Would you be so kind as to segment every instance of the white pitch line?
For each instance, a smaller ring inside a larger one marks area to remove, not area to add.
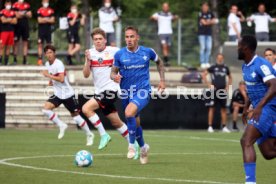
[[[171,136],[159,135],[147,134],[146,132],[145,136],[148,137],[146,136],[153,137],[158,137],[173,138],[181,138],[181,139],[185,138],[195,140],[213,141],[226,142],[230,142],[239,143],[239,140],[232,139],[228,139],[214,138],[197,137],[195,136]]]
[[[95,176],[111,178],[127,179],[146,180],[153,180],[170,182],[174,182],[193,183],[214,184],[242,184],[240,183],[231,183],[225,182],[197,180],[179,179],[166,178],[142,177],[127,176],[119,175],[102,174],[94,173],[87,173],[83,172],[71,171],[62,170],[46,168],[24,165],[6,162],[9,161],[16,160],[29,159],[36,158],[63,157],[74,156],[72,155],[45,155],[47,156],[43,156],[23,157],[18,157],[2,159],[0,160],[0,164],[10,166],[36,170],[52,172],[66,173],[82,175]],[[96,154],[94,155],[100,156],[104,156],[108,155],[110,156],[123,155],[121,154]],[[224,153],[227,154],[229,153]]]

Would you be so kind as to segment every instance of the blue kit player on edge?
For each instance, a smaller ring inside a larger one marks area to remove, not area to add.
[[[263,58],[256,55],[255,53],[257,45],[256,37],[247,35],[239,41],[238,48],[238,58],[245,61],[242,67],[243,77],[246,84],[249,100],[246,100],[243,116],[244,123],[246,123],[246,118],[250,102],[253,106],[253,112],[252,117],[248,120],[248,124],[241,139],[241,145],[243,153],[244,169],[246,177],[245,184],[256,184],[256,153],[254,149],[254,143],[257,142],[260,150],[265,159],[269,160],[276,157],[276,115],[276,83],[275,72],[271,64]]]
[[[158,89],[162,94],[165,88],[164,67],[163,62],[158,56],[153,49],[141,46],[138,45],[139,38],[138,29],[132,26],[125,27],[125,40],[127,46],[121,49],[115,54],[114,59],[114,65],[112,69],[111,75],[111,79],[119,83],[122,91],[122,103],[125,113],[125,115],[129,132],[129,136],[130,142],[128,150],[127,158],[133,158],[135,155],[135,148],[134,144],[136,139],[141,149],[140,152],[140,160],[141,164],[146,164],[148,160],[149,145],[144,143],[142,127],[140,125],[140,119],[139,114],[142,109],[149,103],[151,90],[149,71],[149,65],[150,60],[155,61],[158,71],[160,75],[160,81]]]

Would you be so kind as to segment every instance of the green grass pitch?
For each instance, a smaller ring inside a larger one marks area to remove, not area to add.
[[[127,142],[115,131],[108,131],[113,139],[104,150],[97,150],[99,139],[98,133],[94,131],[95,135],[94,145],[90,147],[85,146],[85,135],[80,131],[71,129],[67,131],[65,137],[61,140],[57,139],[58,130],[25,130],[8,129],[4,130],[0,130],[0,183],[5,184],[103,184],[173,184],[177,183],[192,184],[196,183],[211,184],[240,184],[244,183],[244,177],[242,157],[239,141],[241,133],[222,134],[218,132],[211,134],[204,131],[144,131],[145,141],[151,146],[150,153],[149,164],[145,165],[141,165],[138,160],[129,160],[126,158],[127,148]],[[276,160],[267,161],[263,159],[258,150],[257,153],[257,180],[258,184],[272,184],[276,183]],[[80,168],[74,165],[74,156],[77,152],[83,149],[90,151],[94,157],[94,162],[92,166],[87,168]]]

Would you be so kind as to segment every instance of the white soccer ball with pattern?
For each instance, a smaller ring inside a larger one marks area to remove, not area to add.
[[[80,167],[86,167],[90,166],[93,162],[93,158],[92,154],[88,151],[84,150],[82,150],[78,152],[77,153],[75,156],[75,164]]]

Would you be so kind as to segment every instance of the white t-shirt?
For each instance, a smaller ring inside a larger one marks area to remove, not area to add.
[[[61,99],[66,99],[74,95],[74,91],[70,84],[69,84],[64,65],[61,60],[57,59],[56,58],[53,64],[48,63],[50,62],[48,60],[45,64],[45,65],[49,73],[50,74],[56,76],[57,76],[62,73],[64,73],[64,82],[62,83],[55,80],[52,80],[53,83],[54,95]]]
[[[242,31],[241,26],[240,19],[236,14],[232,13],[230,13],[227,20],[228,24],[228,34],[229,36],[233,36],[237,35],[234,29],[232,24],[235,24],[239,33],[241,33],[241,29]]]
[[[158,27],[158,34],[172,34],[173,32],[172,28],[172,24],[173,16],[171,12],[166,13],[162,11],[160,12],[158,12],[152,15],[153,17],[157,19]]]
[[[276,72],[276,62],[273,66],[273,67]]]
[[[258,13],[251,15],[249,18],[254,21],[255,25],[255,30],[256,34],[258,32],[267,32],[268,34],[269,30],[269,21],[272,22],[274,22],[274,20],[269,14],[265,13],[263,14]]]
[[[94,81],[95,90],[95,94],[99,94],[107,90],[112,91],[119,91],[120,93],[120,88],[119,84],[110,79],[111,69],[114,62],[114,57],[115,53],[120,49],[116,47],[107,46],[102,52],[97,51],[95,48],[89,49],[90,55],[90,66]]]
[[[118,18],[118,17],[114,9],[111,7],[109,8],[104,7],[100,8],[98,13],[99,15],[99,27],[105,31],[107,33],[112,33],[116,32],[114,30],[113,21]]]

